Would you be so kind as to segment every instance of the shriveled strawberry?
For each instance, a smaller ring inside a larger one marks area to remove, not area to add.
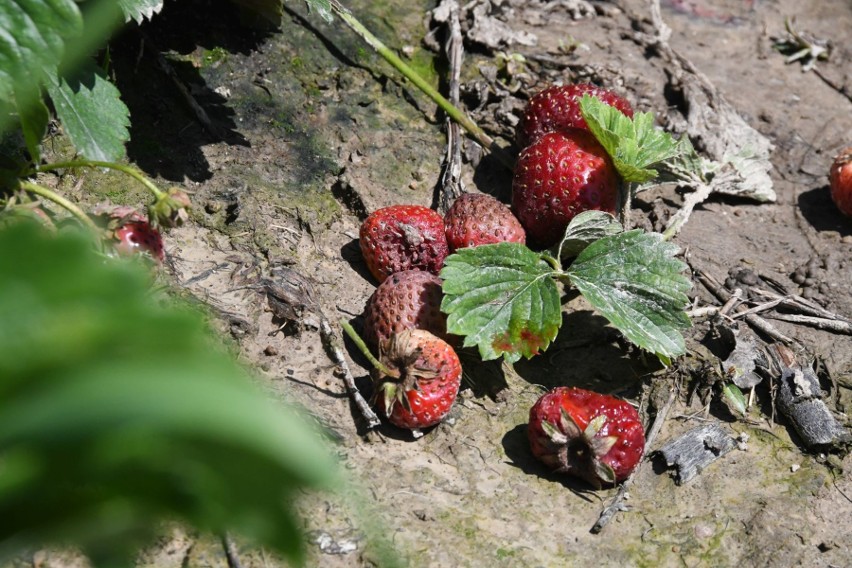
[[[516,164],[513,181],[512,209],[525,229],[528,241],[536,247],[545,248],[554,244],[562,237],[567,226],[574,216],[586,210],[598,210],[614,213],[620,179],[607,152],[589,131],[574,128],[545,134],[521,153]]]
[[[829,175],[831,196],[833,201],[841,212],[848,216],[852,216],[852,146],[842,150],[835,158],[831,166]]]
[[[417,205],[396,205],[376,210],[361,225],[359,239],[361,251],[370,271],[379,282],[384,281],[389,275],[409,269],[419,269],[438,274],[448,253],[443,217],[429,208]]]
[[[113,235],[118,242],[115,246],[116,250],[120,253],[128,255],[142,253],[147,253],[158,262],[162,263],[164,259],[164,246],[159,232],[146,221],[130,221],[115,229]]]
[[[585,93],[596,97],[605,103],[616,108],[629,117],[633,117],[633,109],[627,100],[609,90],[586,83],[549,87],[533,96],[528,103],[516,130],[516,139],[519,147],[523,148],[534,142],[547,132],[557,131],[572,128],[589,129],[587,124],[581,113],[579,103]]]
[[[462,248],[504,242],[515,242],[525,244],[526,234],[521,224],[508,207],[492,196],[485,194],[466,193],[457,198],[450,208],[444,218],[447,240],[450,252]]]
[[[390,374],[374,371],[375,398],[374,403],[378,411],[386,416],[391,423],[401,428],[418,429],[436,425],[446,417],[457,397],[461,380],[461,365],[457,354],[449,344],[425,330],[410,329],[394,335],[381,346],[380,360]]]
[[[380,284],[368,301],[365,311],[364,340],[372,346],[382,345],[393,335],[408,329],[424,329],[446,340],[446,316],[440,309],[442,298],[441,280],[435,275],[421,270],[409,270],[393,274]]]
[[[555,471],[563,472],[584,479],[596,487],[614,484],[627,478],[642,458],[645,442],[643,426],[636,410],[628,402],[615,397],[577,388],[559,387],[543,395],[530,410],[528,434],[532,452],[537,458]]]

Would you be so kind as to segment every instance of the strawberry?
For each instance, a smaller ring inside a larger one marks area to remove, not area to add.
[[[380,209],[369,215],[360,228],[360,247],[364,258],[370,271],[379,282],[383,281],[391,274],[411,269],[422,269],[437,275],[442,267],[448,250],[443,219],[438,213],[426,207],[415,205],[396,205]]]
[[[516,129],[516,139],[519,147],[524,148],[548,132],[563,130],[567,128],[579,128],[587,130],[588,126],[581,113],[579,103],[585,93],[596,97],[605,103],[616,108],[629,117],[633,118],[633,111],[630,104],[622,97],[606,89],[583,83],[549,87],[533,96],[526,106],[521,119]]]
[[[524,229],[508,207],[490,195],[466,193],[457,198],[444,217],[447,239],[450,253],[461,248],[503,242],[514,242],[525,244],[526,236]]]
[[[642,458],[645,444],[643,427],[637,411],[625,401],[615,397],[577,388],[559,387],[543,395],[530,410],[528,434],[532,452],[537,458],[554,470],[568,473],[586,480],[597,487],[622,481],[628,477]]]
[[[368,301],[365,312],[364,338],[367,343],[374,346],[381,345],[393,335],[408,329],[424,329],[446,340],[446,316],[440,309],[442,298],[441,280],[435,275],[421,270],[409,270],[393,274],[380,284]]]
[[[614,213],[618,187],[620,179],[606,151],[589,131],[574,128],[564,131],[545,134],[521,153],[516,164],[513,181],[512,209],[526,231],[528,241],[543,249],[554,244],[562,237],[567,226],[573,217],[580,212],[593,209]]]
[[[842,150],[835,158],[831,167],[829,176],[831,196],[833,201],[841,212],[848,216],[852,216],[852,146]]]
[[[114,230],[114,236],[118,243],[114,246],[119,253],[129,255],[139,253],[147,253],[158,262],[162,263],[164,259],[164,249],[162,239],[159,232],[146,221],[141,220],[128,222]]]
[[[375,385],[374,403],[378,411],[386,416],[391,423],[401,428],[418,429],[435,425],[442,421],[450,411],[458,393],[461,380],[461,366],[458,356],[449,344],[425,330],[410,329],[391,336],[380,348],[380,360],[389,373],[374,371]]]

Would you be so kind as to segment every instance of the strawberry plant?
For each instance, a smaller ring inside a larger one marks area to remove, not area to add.
[[[544,350],[555,337],[562,322],[559,284],[573,286],[632,343],[655,354],[664,362],[684,352],[685,344],[680,331],[692,325],[684,311],[690,282],[683,274],[686,265],[674,257],[679,248],[663,240],[663,235],[635,230],[626,231],[610,216],[604,212],[589,211],[572,218],[555,250],[536,252],[519,243],[502,243],[461,250],[447,257],[441,274],[445,296],[441,307],[448,315],[448,333],[465,336],[464,346],[477,346],[483,359],[505,358],[510,361],[532,356]],[[609,154],[628,191],[656,176],[655,165],[690,154],[691,147],[654,128],[651,113],[638,113],[632,118],[586,94],[579,103],[589,127]],[[576,255],[566,269],[562,262]]]

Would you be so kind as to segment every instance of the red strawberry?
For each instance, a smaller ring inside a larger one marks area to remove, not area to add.
[[[585,93],[596,97],[605,103],[616,108],[629,117],[633,118],[633,111],[630,104],[622,97],[608,90],[586,83],[549,87],[533,96],[528,103],[516,130],[516,136],[518,147],[523,148],[534,142],[546,133],[571,128],[589,129],[587,124],[581,113],[579,103]]]
[[[360,245],[363,256],[371,273],[381,283],[391,274],[411,269],[422,269],[437,275],[442,267],[448,250],[443,219],[438,213],[426,207],[415,205],[397,205],[380,209],[369,215],[360,228]]]
[[[618,187],[620,180],[608,154],[589,131],[577,129],[571,129],[564,131],[545,134],[521,153],[516,164],[513,182],[512,209],[526,230],[528,240],[542,249],[553,245],[562,237],[567,226],[573,217],[581,212],[594,209],[614,213]]]
[[[391,423],[401,428],[418,429],[435,425],[444,419],[451,409],[459,390],[461,379],[461,366],[458,356],[450,345],[425,330],[410,329],[394,335],[384,343],[380,351],[380,360],[387,368],[389,374],[376,373],[374,400],[377,410],[387,416]]]
[[[528,433],[533,455],[556,471],[562,471],[581,478],[598,487],[604,484],[613,484],[627,478],[642,458],[645,443],[643,426],[636,410],[624,400],[615,397],[577,388],[559,387],[542,396],[530,410]]]
[[[842,150],[835,158],[831,167],[829,176],[830,182],[831,197],[838,208],[841,212],[848,216],[852,216],[852,146]]]
[[[367,343],[374,346],[381,345],[393,335],[408,329],[424,329],[446,340],[446,316],[440,309],[442,298],[441,280],[434,274],[418,270],[410,270],[393,274],[380,284],[368,301],[365,312],[364,338]]]
[[[127,222],[114,230],[114,236],[119,242],[114,246],[118,252],[129,255],[139,253],[147,253],[157,261],[162,263],[164,259],[164,249],[162,239],[159,232],[155,229],[146,221],[139,220]]]
[[[508,207],[490,195],[466,193],[457,198],[445,216],[446,235],[450,251],[453,252],[457,249],[501,242],[514,242],[525,244],[526,236],[524,229]]]

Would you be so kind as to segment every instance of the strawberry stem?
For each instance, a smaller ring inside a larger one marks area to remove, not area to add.
[[[375,369],[384,374],[390,376],[394,374],[372,354],[362,339],[350,324],[344,320],[340,320],[340,324],[348,337],[353,341],[364,356],[368,359]]]
[[[77,160],[47,164],[34,168],[25,175],[29,175],[62,169],[79,168],[83,167],[92,168],[105,168],[120,171],[132,177],[144,185],[155,197],[158,200],[165,198],[167,195],[154,184],[137,169],[131,166],[110,162],[97,161],[81,159]]]
[[[351,29],[391,65],[438,105],[448,116],[462,126],[473,138],[494,155],[510,170],[514,168],[514,161],[498,143],[487,134],[471,119],[442,95],[356,19],[347,8],[343,6],[336,0],[330,0],[330,5],[332,9],[344,22]]]
[[[100,230],[91,218],[81,209],[77,205],[50,189],[26,180],[20,180],[20,187],[27,192],[37,195],[58,205],[65,209],[80,221],[84,225],[98,234]]]

